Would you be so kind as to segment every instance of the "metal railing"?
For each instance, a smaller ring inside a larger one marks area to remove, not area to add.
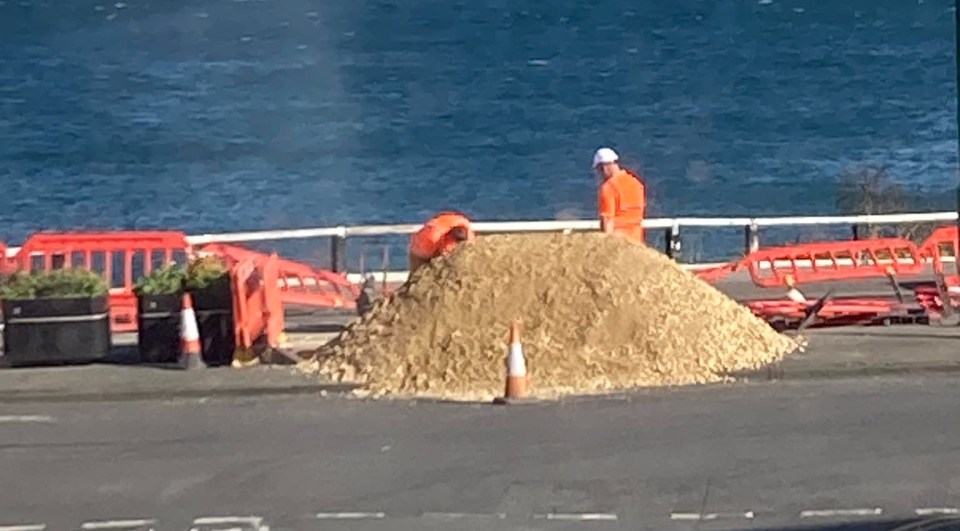
[[[744,235],[744,252],[752,252],[760,247],[760,230],[765,227],[816,226],[850,226],[853,238],[858,238],[857,228],[863,226],[950,222],[957,222],[957,211],[944,212],[884,214],[880,215],[769,217],[698,218],[692,217],[646,219],[643,223],[645,229],[663,231],[663,250],[668,256],[675,257],[681,250],[681,228],[742,228]],[[200,245],[210,243],[231,243],[322,238],[330,238],[330,270],[345,271],[346,244],[348,238],[411,234],[420,228],[422,224],[396,224],[390,225],[350,226],[193,235],[186,238],[191,245]],[[474,222],[473,227],[476,232],[488,234],[501,233],[554,232],[592,231],[599,230],[599,220],[560,220],[556,221],[528,221]],[[8,257],[12,257],[20,249],[12,247],[7,250]]]
[[[830,216],[705,218],[688,217],[647,219],[642,223],[646,230],[663,230],[663,250],[668,256],[675,257],[681,250],[681,228],[742,228],[744,232],[744,252],[758,250],[760,243],[760,229],[768,227],[848,225],[854,238],[858,237],[857,229],[862,226],[877,225],[953,222],[957,221],[957,212],[952,212],[907,213],[876,215]],[[346,242],[347,238],[411,234],[420,228],[422,224],[399,224],[395,225],[345,226],[323,228],[264,231],[238,233],[208,234],[189,236],[188,241],[192,244],[268,241],[325,237],[331,238],[330,256],[331,260],[330,268],[335,271],[345,271]],[[474,222],[473,227],[476,232],[488,234],[505,233],[599,231],[599,220],[561,220],[557,221],[530,221]]]

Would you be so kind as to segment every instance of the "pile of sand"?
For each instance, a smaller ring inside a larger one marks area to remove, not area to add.
[[[542,397],[566,394],[589,394],[643,386],[675,385],[718,381],[731,371],[757,368],[777,360],[796,347],[792,340],[780,335],[746,309],[652,249],[604,234],[485,236],[422,269],[388,299],[378,301],[370,312],[317,352],[316,371],[336,381],[358,383],[374,395],[428,396],[483,401],[503,393],[506,345],[510,320],[521,319],[523,344],[533,393]]]

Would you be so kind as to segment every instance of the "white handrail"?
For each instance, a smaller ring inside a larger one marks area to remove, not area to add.
[[[952,222],[957,220],[957,212],[904,213],[877,215],[827,216],[702,218],[694,217],[644,219],[643,226],[648,229],[669,229],[678,230],[683,227],[719,228],[728,227],[756,228],[786,226],[894,224],[907,223]],[[389,225],[340,226],[332,227],[192,235],[186,238],[191,245],[263,241],[270,241],[327,237],[347,238],[353,236],[374,236],[411,234],[420,228],[421,224],[395,224]],[[599,229],[599,222],[593,219],[583,220],[544,220],[489,222],[478,221],[473,224],[475,230],[480,233],[587,231]],[[20,248],[12,247],[7,250],[7,257],[13,257]]]
[[[753,225],[758,227],[816,225],[913,223],[957,221],[957,211],[944,212],[887,214],[881,215],[823,216],[702,218],[692,217],[645,219],[642,226],[649,229],[665,229],[673,227],[746,227]],[[346,226],[327,228],[280,230],[237,233],[207,234],[187,237],[190,244],[202,244],[214,242],[228,243],[233,242],[278,240],[336,236],[345,237],[411,234],[420,228],[421,224],[398,224],[390,225]],[[472,227],[479,233],[532,232],[547,232],[571,230],[599,230],[599,221],[585,220],[475,222]]]

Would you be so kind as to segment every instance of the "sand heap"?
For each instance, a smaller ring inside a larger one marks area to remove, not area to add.
[[[507,333],[511,319],[522,319],[523,344],[533,393],[540,397],[605,392],[641,386],[674,385],[717,381],[731,371],[753,369],[777,360],[796,346],[746,309],[650,248],[603,234],[485,236],[422,269],[388,299],[379,301],[365,317],[349,325],[338,338],[318,350],[316,370],[335,381],[358,383],[375,395],[429,396],[471,400],[492,398],[503,392]]]

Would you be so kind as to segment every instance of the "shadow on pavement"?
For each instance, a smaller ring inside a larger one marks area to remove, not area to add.
[[[169,370],[180,371],[183,369],[175,362],[169,363],[146,363],[141,361],[137,345],[113,345],[109,356],[94,363],[97,364],[118,365],[149,369]]]

